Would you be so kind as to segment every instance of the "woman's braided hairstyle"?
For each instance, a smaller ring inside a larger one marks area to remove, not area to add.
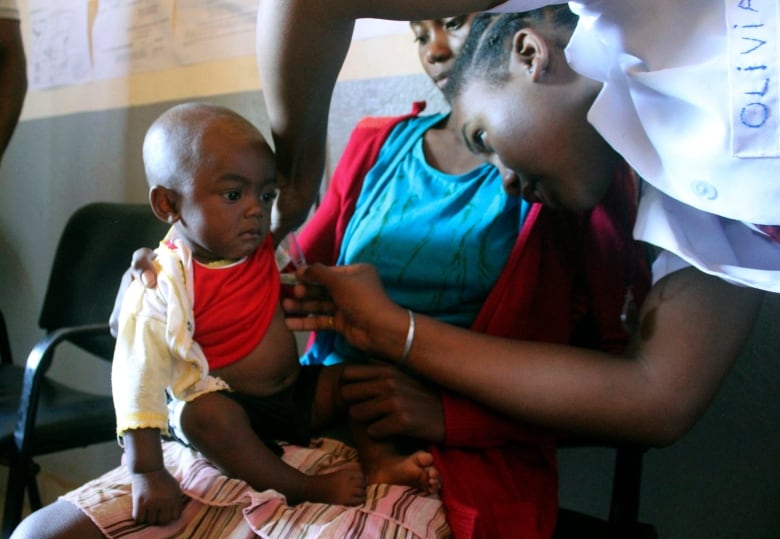
[[[484,13],[476,17],[472,22],[469,35],[449,75],[448,83],[444,90],[445,95],[450,102],[461,93],[466,82],[470,79],[476,78],[494,84],[505,82],[509,76],[508,68],[511,49],[510,43],[516,32],[524,28],[539,28],[545,25],[555,31],[556,44],[565,47],[577,23],[578,17],[570,11],[567,4],[558,4],[520,13],[495,14]]]

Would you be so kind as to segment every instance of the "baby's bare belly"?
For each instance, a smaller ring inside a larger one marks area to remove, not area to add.
[[[258,345],[244,358],[228,366],[211,371],[212,375],[222,378],[234,391],[262,397],[274,394],[292,385],[297,378],[300,368],[295,340],[284,324],[283,320],[275,319],[271,324],[265,336]]]

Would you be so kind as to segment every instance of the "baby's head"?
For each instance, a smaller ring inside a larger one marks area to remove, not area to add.
[[[150,191],[150,204],[158,218],[175,226],[198,260],[204,262],[222,259],[236,260],[249,255],[264,241],[269,231],[271,210],[276,194],[276,168],[273,154],[257,127],[230,109],[206,103],[188,103],[173,107],[162,114],[147,131],[143,146],[143,160]]]
[[[469,36],[450,74],[450,80],[445,89],[467,146],[477,154],[501,168],[506,192],[521,195],[528,200],[580,212],[591,208],[604,196],[613,178],[618,159],[616,154],[587,121],[587,113],[601,87],[600,83],[579,75],[568,64],[564,51],[578,18],[564,5],[555,5],[524,13],[499,15],[485,14],[473,19]]]

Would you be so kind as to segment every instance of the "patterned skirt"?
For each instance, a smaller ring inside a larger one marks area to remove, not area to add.
[[[179,481],[188,499],[178,520],[165,526],[136,525],[131,516],[132,499],[129,473],[123,465],[61,497],[76,505],[110,538],[195,538],[246,539],[255,537],[281,539],[292,538],[301,539],[316,538],[327,539],[362,538],[441,539],[451,537],[441,502],[436,496],[426,496],[408,487],[382,484],[369,486],[365,504],[351,507],[308,502],[288,507],[283,495],[273,490],[257,492],[242,481],[225,476],[198,453],[176,442],[164,442],[165,466]],[[308,447],[284,445],[283,461],[308,474],[328,473],[358,458],[355,450],[335,440],[324,438],[315,441]]]

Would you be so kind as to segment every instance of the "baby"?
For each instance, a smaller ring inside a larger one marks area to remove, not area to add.
[[[309,476],[282,462],[275,439],[308,446],[311,433],[326,425],[342,406],[337,392],[340,367],[300,367],[294,335],[287,329],[279,304],[280,284],[270,227],[271,209],[276,196],[275,157],[259,131],[250,122],[228,109],[208,104],[193,103],[176,106],[162,114],[149,128],[142,147],[151,207],[156,216],[172,226],[156,251],[157,288],[147,289],[137,280],[130,285],[122,300],[112,376],[118,435],[125,448],[126,465],[132,473],[133,517],[139,522],[162,524],[179,517],[183,500],[179,485],[163,465],[160,434],[169,434],[195,447],[228,475],[241,478],[258,490],[274,489],[284,494],[290,504],[308,501],[353,505],[365,500],[365,478],[356,462],[329,474]]]

